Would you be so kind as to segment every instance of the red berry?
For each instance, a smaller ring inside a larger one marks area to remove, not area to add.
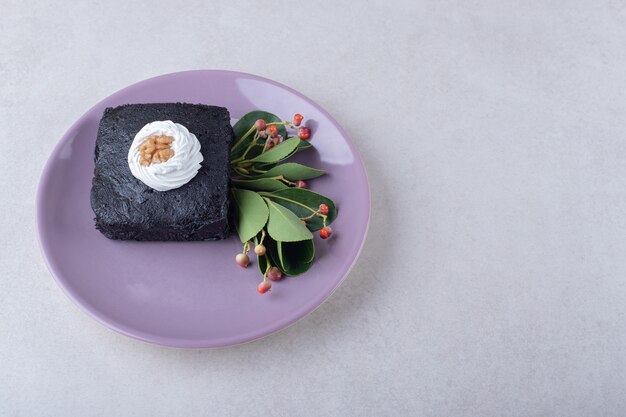
[[[282,272],[276,267],[271,267],[267,274],[267,278],[271,280],[272,281],[279,281],[283,276]]]
[[[266,247],[264,245],[260,244],[259,244],[255,246],[254,251],[257,256],[261,256],[265,255],[266,251]]]
[[[329,207],[325,204],[320,204],[319,208],[318,210],[320,214],[327,215],[329,211]]]
[[[271,125],[270,127],[269,125],[269,131],[272,137],[277,137],[278,133],[277,127],[275,125]]]
[[[303,119],[303,116],[300,114],[295,114],[293,117],[293,124],[296,126],[300,126],[301,123]]]
[[[271,283],[271,282],[263,280],[257,287],[257,291],[261,294],[264,294],[270,290],[272,284]]]
[[[243,253],[241,253],[236,256],[235,260],[238,265],[244,268],[247,267],[250,262],[250,260],[247,254]]]
[[[272,140],[268,140],[266,143],[266,147],[267,149],[271,149],[275,146],[275,142]]]
[[[255,121],[254,127],[259,131],[265,130],[266,128],[266,121],[263,119],[259,119]]]
[[[284,139],[282,135],[278,135],[274,140],[275,143],[278,144],[282,142],[283,142]]]
[[[310,138],[310,132],[309,128],[305,127],[302,127],[298,129],[298,137],[305,140]]]
[[[331,236],[333,232],[331,228],[328,226],[324,226],[320,231],[320,236],[322,239],[326,239],[330,237]]]
[[[306,189],[307,188],[307,184],[306,182],[302,180],[298,180],[296,184],[296,188]]]

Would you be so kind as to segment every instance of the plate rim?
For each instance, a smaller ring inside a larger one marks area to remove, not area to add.
[[[85,314],[98,322],[106,328],[120,334],[148,344],[180,349],[214,349],[240,345],[252,342],[277,333],[290,327],[315,311],[331,297],[351,272],[359,258],[368,235],[371,218],[371,193],[369,180],[366,168],[360,155],[354,144],[343,128],[332,115],[316,102],[298,91],[286,85],[268,78],[244,72],[218,69],[196,69],[194,70],[178,71],[159,75],[140,80],[115,91],[98,101],[83,113],[63,134],[52,149],[40,174],[36,194],[35,204],[36,208],[35,219],[38,245],[45,264],[57,285],[61,288],[63,293]],[[201,73],[209,75],[220,75],[240,76],[261,81],[285,90],[312,105],[326,117],[342,135],[361,169],[365,183],[367,203],[364,209],[366,213],[366,222],[362,240],[351,263],[334,287],[315,302],[312,307],[290,317],[287,323],[273,329],[265,330],[258,335],[244,340],[231,340],[242,336],[233,336],[226,339],[217,339],[218,343],[208,344],[203,340],[198,343],[184,343],[187,339],[173,339],[134,333],[126,329],[113,320],[109,320],[78,297],[65,285],[60,273],[48,255],[48,243],[44,242],[43,219],[43,213],[44,183],[51,174],[53,163],[75,130],[83,124],[95,108],[100,107],[105,102],[145,83],[149,83],[161,78],[168,78],[174,76],[184,77],[193,73]]]

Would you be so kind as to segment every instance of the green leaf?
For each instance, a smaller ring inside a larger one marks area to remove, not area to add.
[[[264,174],[260,175],[260,178],[267,178],[279,176],[282,176],[291,181],[311,179],[325,174],[324,170],[315,169],[307,166],[296,163],[284,163],[271,169]]]
[[[276,179],[266,178],[261,178],[257,179],[233,179],[232,182],[235,187],[245,189],[259,191],[275,191],[288,188],[288,186],[282,182]]]
[[[281,269],[288,275],[298,275],[307,271],[313,261],[315,250],[313,240],[304,240],[306,241],[292,242],[276,242],[277,250]]]
[[[272,238],[277,241],[291,242],[312,239],[312,234],[296,215],[286,208],[269,200],[266,200],[269,208],[269,219],[267,223],[267,231]]]
[[[270,263],[274,266],[276,266],[282,269],[281,267],[277,249],[277,242],[268,235],[266,235],[264,243],[267,249],[267,253],[269,257]]]
[[[313,146],[307,141],[301,140],[296,148],[290,153],[285,157],[280,160],[282,161],[286,160],[290,158],[299,151],[308,149]],[[271,169],[277,165],[276,161],[275,163],[258,163],[254,164],[254,167],[259,170],[267,170]],[[259,147],[255,146],[248,154],[245,159],[252,159],[252,154],[256,155],[260,154],[260,151],[257,151],[256,148],[261,149],[263,148]]]
[[[306,189],[292,188],[289,188],[269,193],[261,191],[261,195],[286,208],[293,212],[297,217],[302,218],[307,217],[319,209],[320,204],[326,204],[329,208],[329,212],[327,216],[327,225],[331,224],[337,216],[337,210],[333,201],[322,195]],[[307,227],[312,231],[317,231],[323,227],[323,221],[321,217],[314,215],[311,219],[307,220]]]
[[[233,130],[236,138],[235,143],[231,149],[231,160],[240,157],[250,143],[254,135],[254,131],[245,139],[241,142],[240,140],[250,129],[254,124],[257,119],[263,119],[268,123],[281,122],[280,118],[273,114],[265,111],[256,110],[248,113],[238,120],[233,127]],[[287,134],[286,128],[282,125],[276,125],[279,134],[286,138]]]
[[[236,220],[235,224],[242,243],[251,239],[264,227],[268,220],[269,212],[267,205],[263,199],[256,192],[240,189],[233,188],[232,191],[236,208]]]
[[[312,145],[308,140],[301,140],[299,144],[298,145],[298,151],[307,149],[313,146]]]
[[[281,143],[273,148],[258,156],[250,160],[252,162],[265,164],[278,162],[290,156],[297,148],[300,139],[296,137],[287,140]]]

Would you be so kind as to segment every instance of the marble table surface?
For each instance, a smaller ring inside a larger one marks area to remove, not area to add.
[[[623,416],[626,405],[626,5],[618,1],[443,1],[291,2],[163,1],[51,2],[0,0],[0,214],[0,415],[5,416],[559,416]],[[368,169],[372,195],[372,224],[362,256],[340,289],[314,313],[280,333],[246,345],[216,350],[176,350],[145,344],[111,332],[81,312],[55,284],[40,255],[35,228],[35,193],[42,167],[56,142],[78,117],[100,99],[129,84],[160,74],[203,67],[254,73],[287,84],[315,100],[337,118],[354,141]]]

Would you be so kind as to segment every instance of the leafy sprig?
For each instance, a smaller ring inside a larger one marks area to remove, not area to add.
[[[271,281],[279,281],[284,275],[295,276],[306,272],[314,261],[315,251],[312,232],[318,232],[324,240],[332,234],[331,224],[337,216],[337,207],[331,199],[308,189],[305,181],[324,175],[326,171],[296,163],[286,161],[295,154],[311,147],[309,128],[299,127],[303,118],[297,113],[291,122],[283,121],[274,114],[263,111],[252,111],[243,116],[233,127],[236,139],[230,151],[231,182],[236,228],[244,249],[236,258],[237,263],[244,267],[250,263],[249,252],[254,242],[254,250],[263,279],[256,289],[263,294],[271,288]],[[289,136],[292,131],[297,134]]]

